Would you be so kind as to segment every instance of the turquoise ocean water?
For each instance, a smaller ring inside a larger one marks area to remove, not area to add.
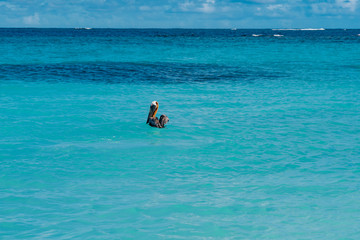
[[[360,35],[360,30],[293,31],[273,30],[237,30],[81,29],[0,29],[0,239],[360,239]],[[170,121],[165,129],[152,128],[145,124],[150,104],[154,99],[160,103],[159,113],[168,115]]]

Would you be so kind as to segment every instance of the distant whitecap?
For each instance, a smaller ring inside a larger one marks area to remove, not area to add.
[[[322,31],[326,29],[322,28],[303,28],[305,29],[301,29],[299,30],[306,31]]]

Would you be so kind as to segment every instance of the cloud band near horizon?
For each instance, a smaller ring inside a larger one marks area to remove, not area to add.
[[[0,1],[0,27],[83,27],[138,28],[235,28],[302,28],[311,27],[316,28],[320,27],[331,28],[360,28],[359,0],[334,0],[330,1],[312,0],[296,0],[292,1],[276,0],[227,0],[223,1],[217,0],[166,0],[162,1],[158,0],[141,1],[129,0],[75,0],[71,1],[61,0],[32,0],[26,1],[18,0]]]

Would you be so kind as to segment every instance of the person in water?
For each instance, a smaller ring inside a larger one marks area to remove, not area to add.
[[[150,106],[149,114],[148,115],[147,122],[145,122],[151,126],[151,127],[164,128],[166,123],[169,122],[169,118],[165,115],[164,114],[160,116],[160,118],[159,120],[156,116],[159,106],[158,102],[157,101],[153,101]]]

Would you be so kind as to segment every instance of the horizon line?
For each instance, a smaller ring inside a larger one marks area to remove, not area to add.
[[[196,28],[176,27],[0,27],[0,29],[71,29],[82,30],[103,29],[124,29],[122,30],[131,29],[150,29],[148,30],[154,29],[172,30],[171,29],[177,30],[175,29],[184,30],[234,30],[232,31],[241,30],[280,30],[278,31],[285,30],[340,30],[338,29],[347,30],[356,30],[360,29],[360,28],[339,28],[341,27],[333,28],[326,28],[322,27],[316,28],[309,27],[299,28],[277,28],[273,27],[269,28],[238,28],[234,27],[224,28]]]

